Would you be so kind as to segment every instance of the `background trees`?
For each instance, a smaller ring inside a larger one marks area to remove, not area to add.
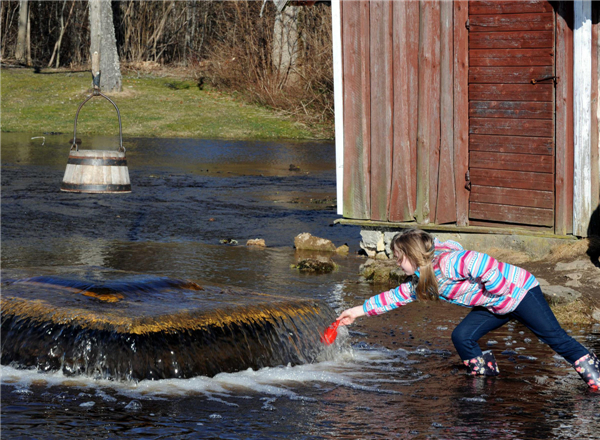
[[[261,17],[262,1],[145,1],[125,0],[111,3],[117,50],[122,67],[127,70],[151,65],[183,68],[197,79],[200,86],[210,86],[237,92],[251,101],[270,106],[314,120],[331,121],[333,116],[331,36],[331,11],[326,1],[310,7],[294,7],[296,37],[291,36],[296,45],[289,46],[290,41],[283,38],[280,32],[275,40],[276,7],[271,1],[266,4]],[[91,32],[89,16],[89,2],[64,0],[50,1],[21,1],[0,1],[0,15],[2,34],[0,53],[3,63],[18,62],[28,64],[26,48],[24,62],[22,52],[17,51],[21,12],[20,3],[27,4],[28,10],[25,32],[25,42],[29,34],[30,64],[38,68],[57,67],[76,69],[89,69]],[[287,47],[294,47],[291,61],[283,58],[275,43],[281,45],[283,40]]]

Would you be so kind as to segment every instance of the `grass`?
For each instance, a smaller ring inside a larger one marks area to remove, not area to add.
[[[120,111],[124,137],[182,137],[216,139],[327,139],[327,130],[322,127],[308,127],[282,114],[269,109],[246,104],[233,96],[211,90],[200,90],[195,82],[179,78],[157,77],[149,75],[125,74],[123,78],[123,92],[108,95],[117,105]],[[1,87],[1,132],[41,133],[48,132],[71,133],[77,108],[90,93],[91,73],[47,70],[37,73],[27,69],[2,69],[0,73]],[[118,120],[114,107],[102,97],[93,97],[82,109],[78,119],[77,135],[118,134]]]
[[[579,299],[568,304],[558,305],[551,305],[551,308],[557,319],[562,325],[575,324],[592,324],[596,321],[592,317],[592,311],[589,305]]]

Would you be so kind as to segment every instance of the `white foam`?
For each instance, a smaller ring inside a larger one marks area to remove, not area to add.
[[[407,366],[417,361],[407,359],[408,352],[379,349],[354,350],[349,348],[342,349],[337,348],[333,356],[326,356],[331,359],[311,364],[292,366],[267,367],[257,370],[250,369],[233,373],[220,373],[213,377],[198,376],[188,379],[144,380],[137,382],[120,382],[94,379],[80,376],[68,377],[61,372],[41,372],[33,369],[23,370],[7,366],[0,366],[1,383],[14,386],[16,392],[25,393],[33,385],[51,387],[55,386],[81,388],[85,393],[95,394],[107,403],[114,401],[110,394],[116,393],[133,399],[146,400],[162,400],[178,395],[205,395],[208,399],[221,402],[231,406],[238,406],[231,399],[254,398],[257,394],[274,398],[283,397],[295,400],[314,400],[300,394],[298,390],[310,385],[321,390],[342,387],[377,392],[389,392],[380,388],[387,383],[403,383],[391,377],[390,372],[407,370]],[[384,376],[379,380],[372,380],[379,375]]]

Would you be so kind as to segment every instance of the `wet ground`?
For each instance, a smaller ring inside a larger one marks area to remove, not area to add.
[[[321,361],[306,365],[277,367],[185,379],[132,382],[102,381],[2,366],[2,438],[124,438],[321,439],[325,438],[478,439],[600,439],[600,393],[589,391],[570,366],[518,324],[508,325],[488,335],[480,343],[494,349],[502,374],[495,378],[473,378],[465,375],[450,340],[451,331],[468,310],[446,304],[412,304],[405,308],[376,318],[365,319],[341,333],[335,345],[325,351]],[[385,288],[360,281],[357,272],[364,259],[358,255],[359,228],[330,226],[335,218],[335,152],[332,143],[275,143],[154,139],[125,139],[133,192],[127,195],[88,195],[60,193],[59,188],[68,155],[68,135],[46,136],[45,142],[24,135],[2,134],[2,268],[92,266],[187,279],[218,285],[232,285],[272,294],[323,299],[336,311],[356,304]],[[334,257],[339,270],[323,275],[304,275],[289,267],[297,261],[292,238],[303,232],[330,239],[337,245],[350,244],[350,255]],[[585,345],[600,352],[600,326],[573,326],[566,328]],[[83,148],[112,149],[115,139],[85,139]],[[264,238],[267,249],[250,248],[243,245],[249,238]],[[220,244],[221,239],[236,239],[239,246]],[[288,170],[293,163],[300,171]]]

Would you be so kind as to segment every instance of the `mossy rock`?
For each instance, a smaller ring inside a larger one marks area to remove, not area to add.
[[[391,260],[377,260],[369,259],[360,267],[360,273],[366,280],[374,283],[375,284],[387,284],[394,283],[399,284],[405,280],[406,276],[402,270],[397,265],[395,261]]]
[[[293,267],[297,269],[301,272],[320,273],[329,273],[336,269],[337,265],[331,260],[323,260],[319,259],[307,258],[300,261]]]

